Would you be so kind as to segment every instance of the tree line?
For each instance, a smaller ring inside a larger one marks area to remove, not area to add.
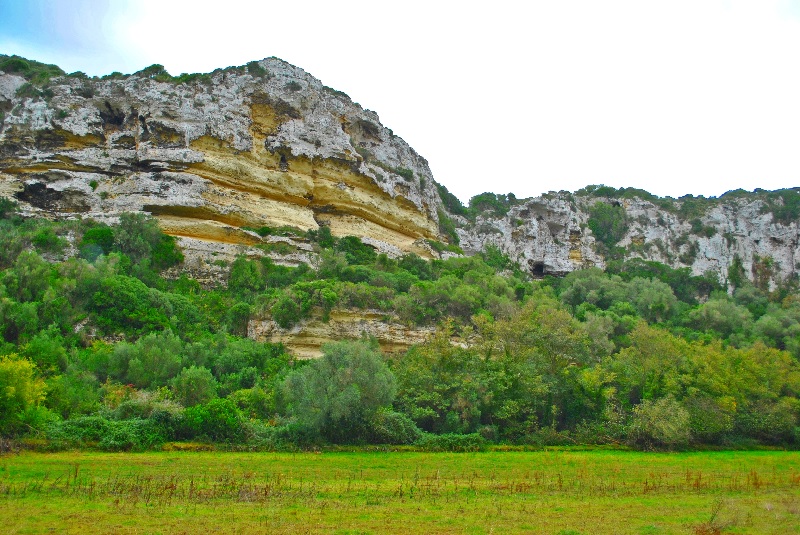
[[[183,260],[174,240],[161,232],[154,220],[140,214],[124,214],[114,226],[86,220],[56,222],[17,216],[13,201],[1,199],[0,230],[5,237],[0,262],[0,434],[52,448],[81,446],[115,450],[152,448],[169,441],[208,441],[255,448],[306,447],[330,443],[411,444],[434,449],[468,449],[491,443],[530,444],[615,443],[647,448],[772,444],[791,445],[798,443],[800,328],[800,299],[793,281],[775,290],[741,276],[729,290],[712,278],[637,259],[614,261],[607,270],[581,270],[561,279],[530,280],[498,249],[490,247],[483,255],[427,261],[411,254],[392,260],[352,237],[334,238],[327,228],[305,234],[321,257],[318,266],[282,267],[268,258],[238,258],[230,264],[228,281],[208,289],[189,277],[165,278],[163,272]],[[250,318],[270,318],[286,328],[313,316],[324,319],[336,308],[379,310],[409,325],[437,325],[436,335],[402,355],[382,356],[374,340],[342,341],[325,346],[320,360],[296,361],[281,345],[256,342],[245,337]]]

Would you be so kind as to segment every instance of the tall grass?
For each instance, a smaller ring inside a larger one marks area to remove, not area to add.
[[[0,520],[14,532],[64,531],[87,532],[198,532],[215,525],[218,532],[403,533],[644,533],[792,533],[800,524],[800,454],[783,452],[759,452],[667,454],[591,451],[545,451],[541,452],[493,452],[454,454],[398,453],[251,454],[210,452],[123,454],[76,453],[7,455],[0,458]],[[42,514],[24,515],[19,512],[42,509]]]

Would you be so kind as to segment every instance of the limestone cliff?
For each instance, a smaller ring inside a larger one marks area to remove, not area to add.
[[[354,235],[391,257],[410,251],[426,257],[438,256],[428,241],[458,240],[467,255],[494,244],[534,276],[563,274],[587,266],[604,266],[609,252],[618,257],[652,259],[701,274],[709,271],[725,281],[729,266],[738,258],[746,276],[766,278],[773,285],[797,276],[800,266],[799,224],[786,196],[740,192],[715,199],[659,199],[643,192],[590,188],[575,193],[555,192],[535,198],[509,201],[502,211],[467,210],[443,201],[425,159],[380,123],[378,116],[296,67],[274,57],[205,74],[171,77],[158,65],[128,76],[115,74],[100,79],[50,70],[51,79],[28,82],[14,59],[0,56],[8,72],[0,72],[0,196],[15,197],[28,215],[112,219],[126,211],[145,211],[157,217],[165,231],[178,237],[187,259],[181,268],[210,283],[225,277],[225,264],[239,254],[268,255],[285,264],[315,263],[314,248],[299,234],[261,236],[253,229],[286,226],[303,231],[328,224],[335,236]],[[612,243],[600,243],[592,230],[598,202],[624,211],[624,233]]]
[[[456,216],[461,245],[467,253],[484,249],[489,244],[495,245],[534,275],[563,275],[576,269],[592,266],[605,267],[609,247],[597,242],[591,229],[594,209],[600,202],[618,210],[624,230],[619,240],[612,244],[614,256],[627,259],[636,258],[658,261],[676,268],[689,267],[695,275],[710,273],[724,283],[735,259],[740,262],[745,276],[773,287],[797,277],[800,272],[800,222],[797,217],[800,188],[771,192],[731,192],[718,198],[684,197],[680,199],[658,198],[643,192],[626,192],[612,196],[603,191],[611,188],[590,187],[575,193],[554,192],[538,197],[513,202],[505,215],[482,213],[473,221]]]
[[[321,345],[332,340],[357,339],[364,337],[374,337],[378,342],[382,351],[387,354],[406,352],[412,345],[422,343],[434,333],[435,329],[431,327],[411,327],[400,323],[384,312],[365,310],[335,310],[327,321],[322,321],[317,313],[313,319],[305,320],[289,329],[283,329],[272,320],[255,319],[250,321],[248,327],[248,336],[254,340],[278,342],[283,343],[298,358],[313,358],[321,356]]]
[[[335,235],[357,235],[380,250],[396,255],[407,250],[430,256],[425,239],[438,239],[436,189],[426,161],[382,124],[376,114],[359,106],[342,93],[326,87],[303,70],[273,58],[204,75],[174,79],[156,66],[132,75],[90,79],[83,76],[56,76],[43,86],[34,86],[15,73],[0,73],[0,195],[15,196],[27,213],[52,217],[85,216],[106,220],[126,211],[144,211],[155,215],[166,232],[183,238],[182,246],[201,251],[210,243],[251,247],[265,240],[244,228],[291,226],[305,231],[326,223]]]

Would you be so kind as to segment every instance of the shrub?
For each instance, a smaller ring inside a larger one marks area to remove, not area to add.
[[[339,342],[322,345],[323,357],[311,362],[306,366],[289,374],[283,383],[282,392],[286,403],[287,413],[315,434],[334,442],[362,442],[369,437],[371,422],[379,410],[392,404],[396,389],[394,376],[383,361],[379,352],[363,342]]]
[[[441,234],[447,237],[450,242],[455,245],[459,245],[460,241],[459,237],[457,233],[455,224],[452,219],[449,218],[445,212],[440,209],[437,212],[439,223],[439,230]]]
[[[153,332],[141,338],[134,344],[122,342],[116,345],[109,360],[109,370],[111,375],[141,388],[147,388],[164,386],[183,369],[183,360],[181,354],[183,350],[183,342],[169,330],[163,332]]]
[[[330,227],[322,225],[316,230],[311,230],[307,231],[307,235],[308,239],[317,243],[321,248],[332,248],[336,241],[331,232]]]
[[[235,403],[228,399],[214,399],[205,404],[188,408],[185,412],[180,433],[186,438],[193,438],[204,437],[217,442],[237,442],[243,438],[242,417]]]
[[[65,447],[76,447],[96,446],[105,451],[124,451],[148,449],[161,445],[171,437],[171,431],[160,422],[158,418],[150,418],[146,419],[136,418],[116,421],[107,419],[101,416],[86,416],[50,423],[45,430],[45,435],[52,443]]]
[[[210,370],[204,367],[191,366],[182,370],[172,381],[172,389],[179,401],[186,407],[191,407],[207,402],[216,397],[217,393],[217,382]]]
[[[13,55],[11,56],[0,56],[0,70],[9,73],[14,73],[22,76],[33,84],[38,85],[46,84],[52,77],[61,76],[65,74],[63,70],[54,65],[46,64]]]
[[[425,433],[416,443],[417,446],[426,451],[443,452],[472,452],[483,451],[486,447],[486,441],[479,433],[461,434],[450,433],[438,435],[430,434]]]
[[[375,249],[363,243],[360,238],[353,236],[347,236],[338,240],[333,250],[344,253],[347,262],[351,265],[369,265],[374,263],[377,257]]]
[[[112,251],[114,244],[114,233],[112,228],[104,224],[100,224],[90,228],[84,232],[80,245],[81,256],[86,259],[92,261],[102,254],[105,255]]]
[[[597,240],[610,248],[617,244],[624,236],[628,228],[628,223],[626,211],[620,204],[609,204],[601,201],[594,204],[589,210],[590,217],[588,221],[588,225]]]
[[[285,329],[290,328],[306,316],[302,305],[298,301],[293,293],[289,292],[284,292],[272,306],[270,312],[273,318],[279,326]]]
[[[654,400],[645,400],[634,408],[632,422],[628,438],[632,444],[643,449],[664,448],[670,448],[686,445],[691,437],[690,432],[690,414],[684,407],[670,396]]]
[[[735,410],[736,403],[731,399],[715,399],[707,396],[690,398],[686,403],[690,418],[689,425],[693,437],[703,443],[718,443],[733,430]]]
[[[114,228],[114,249],[130,257],[132,262],[137,263],[149,258],[153,267],[163,269],[176,264],[183,260],[182,254],[177,249],[173,237],[164,235],[160,229],[156,220],[142,213],[125,213],[120,216],[119,225]]]
[[[466,209],[460,200],[454,195],[442,184],[436,183],[436,186],[442,203],[448,212],[457,215],[466,215]]]
[[[412,170],[405,168],[396,168],[394,169],[393,169],[395,173],[401,176],[404,180],[408,181],[412,181],[414,177],[414,173]]]
[[[80,446],[92,443],[98,443],[106,433],[109,425],[109,420],[100,416],[95,415],[93,416],[83,416],[53,423],[46,428],[45,433],[48,439],[67,445],[76,445]]]
[[[132,419],[120,421],[109,421],[105,430],[98,444],[99,448],[106,451],[125,451],[147,449],[160,445],[167,441],[171,437],[157,421],[150,419]]]
[[[738,434],[772,444],[790,443],[795,439],[795,429],[797,425],[797,399],[783,398],[773,402],[760,401],[742,408],[736,415],[735,428]]]
[[[508,255],[503,252],[500,248],[492,244],[488,244],[481,254],[481,256],[486,264],[498,270],[506,270],[513,269],[515,265]]]
[[[395,445],[400,444],[412,444],[421,438],[422,432],[410,418],[404,414],[387,409],[380,409],[375,414],[371,422],[372,434],[371,442],[376,443],[391,444]]]
[[[162,64],[153,64],[133,74],[139,75],[146,78],[155,79],[166,77],[172,78],[171,77]]]
[[[135,278],[118,275],[102,280],[99,291],[92,296],[90,309],[97,314],[98,325],[111,332],[119,330],[144,332],[161,331],[169,324],[169,317],[173,312],[167,308],[168,302],[163,300],[161,292],[147,287],[144,283]]]
[[[245,417],[259,419],[267,419],[275,416],[275,394],[273,390],[268,391],[258,387],[253,388],[243,388],[235,391],[229,394],[228,398],[235,402],[237,406]]]
[[[469,211],[473,218],[478,215],[487,215],[495,217],[502,217],[506,215],[510,209],[511,203],[506,195],[487,192],[472,197],[469,202]]]
[[[15,214],[18,210],[18,203],[6,197],[0,197],[0,219],[5,219],[10,215]]]
[[[258,61],[251,61],[246,64],[247,72],[251,75],[255,77],[265,77],[268,73],[266,69],[262,67]]]
[[[45,227],[38,231],[31,239],[31,241],[39,250],[58,254],[62,252],[68,244],[66,240],[58,236],[55,232],[52,227]]]
[[[151,247],[151,264],[154,269],[166,269],[181,263],[185,258],[178,247],[175,239],[173,236],[162,234],[158,240]]]
[[[800,216],[800,189],[796,188],[792,189],[786,189],[770,192],[767,196],[767,201],[762,208],[762,213],[772,213],[775,221],[787,225],[794,221],[797,221]]]
[[[0,357],[0,434],[4,435],[13,434],[19,431],[18,427],[21,416],[27,409],[36,407],[45,399],[45,383],[38,377],[36,365],[30,361],[13,354]]]

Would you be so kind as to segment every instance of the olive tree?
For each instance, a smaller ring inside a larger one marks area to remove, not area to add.
[[[395,377],[384,362],[378,350],[363,342],[344,341],[322,345],[323,356],[288,375],[283,384],[283,391],[286,413],[312,432],[332,442],[359,442],[368,438],[373,420],[378,410],[390,406],[396,393]]]

